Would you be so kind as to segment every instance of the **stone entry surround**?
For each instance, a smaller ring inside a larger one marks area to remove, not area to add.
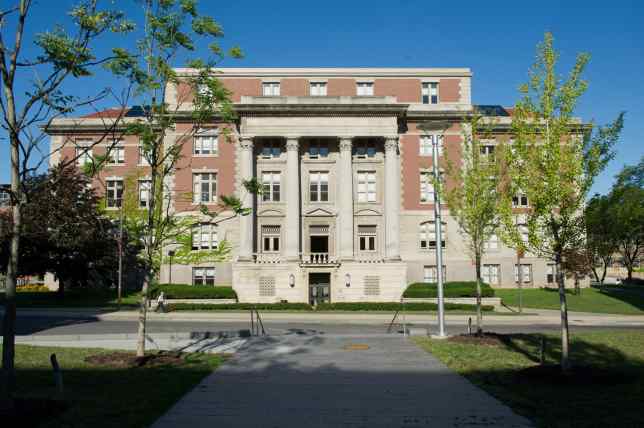
[[[158,428],[184,426],[197,427],[309,427],[448,427],[457,426],[532,427],[528,420],[515,414],[507,407],[451,370],[407,339],[396,335],[355,336],[304,335],[294,334],[253,338],[229,361],[210,375],[178,402],[151,427]]]

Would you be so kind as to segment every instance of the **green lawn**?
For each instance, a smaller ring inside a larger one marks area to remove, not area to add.
[[[625,286],[623,287],[604,287],[603,289],[587,288],[582,289],[580,295],[574,295],[571,290],[567,295],[568,310],[572,311],[616,314],[639,315],[644,314],[644,286]],[[559,310],[559,297],[557,289],[523,289],[523,306],[527,308],[548,309]],[[502,298],[504,304],[515,307],[519,305],[519,289],[495,289],[496,296]]]
[[[528,380],[518,374],[520,369],[537,365],[539,334],[510,336],[504,345],[495,346],[467,344],[427,339],[416,339],[417,343],[454,370],[510,406],[517,413],[532,419],[540,427],[556,428],[573,427],[644,427],[644,414],[641,407],[644,402],[644,331],[605,331],[575,334],[572,343],[572,356],[575,363],[617,371],[621,380],[598,385],[575,385],[550,383],[539,379]],[[558,363],[560,349],[558,337],[549,335],[547,341],[547,363]]]
[[[70,406],[61,414],[41,425],[47,427],[72,426],[79,427],[141,427],[150,425],[174,403],[220,364],[222,357],[205,354],[190,354],[181,366],[167,366],[127,368],[113,368],[101,367],[89,364],[84,361],[86,356],[110,352],[98,349],[58,348],[37,347],[18,345],[16,356],[18,391],[18,397],[53,397],[54,387],[49,357],[52,352],[56,354],[63,373],[66,400]]]
[[[16,301],[18,308],[23,307],[95,307],[114,308],[118,307],[117,300],[116,290],[70,290],[65,293],[64,298],[61,299],[56,292],[20,292],[16,293]],[[122,297],[122,307],[136,308],[139,303],[139,292],[125,292]],[[4,302],[4,292],[0,296],[0,303]]]

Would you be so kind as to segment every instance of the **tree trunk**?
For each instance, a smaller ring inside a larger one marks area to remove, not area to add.
[[[11,180],[12,202],[12,231],[5,289],[5,312],[3,322],[2,371],[3,397],[12,398],[16,386],[15,371],[15,337],[16,305],[15,301],[21,226],[22,221],[21,217],[22,195],[20,187],[19,162],[19,143],[17,135],[11,134]]]
[[[480,255],[476,255],[476,293],[477,321],[477,336],[482,336],[483,332],[482,325],[482,310],[481,303],[482,305],[481,288],[481,259]]]
[[[141,295],[139,314],[139,316],[136,357],[143,357],[145,354],[146,326],[146,322],[148,303],[149,299],[148,298],[149,283],[151,279],[151,275],[148,269],[145,274]]]
[[[565,290],[564,276],[561,265],[561,254],[557,254],[556,257],[557,280],[559,292],[560,302],[561,326],[561,340],[562,344],[561,361],[561,369],[564,374],[568,373],[570,369],[569,348],[569,328],[568,321],[567,304]]]

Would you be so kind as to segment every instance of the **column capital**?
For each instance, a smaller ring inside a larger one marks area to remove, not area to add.
[[[385,150],[388,151],[396,150],[398,148],[399,138],[397,135],[395,136],[385,136]]]
[[[298,151],[299,147],[299,141],[298,137],[295,137],[291,136],[286,138],[286,150],[289,151]]]
[[[352,137],[348,137],[346,136],[344,137],[340,137],[339,140],[339,147],[340,151],[351,151],[352,149]]]
[[[253,136],[247,135],[243,135],[239,137],[240,147],[244,150],[252,150],[254,145]]]

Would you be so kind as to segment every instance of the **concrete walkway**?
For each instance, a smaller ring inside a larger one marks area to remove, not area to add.
[[[512,427],[532,426],[527,420],[512,413],[510,409],[447,368],[432,356],[402,336],[347,336],[289,335],[254,338],[246,343],[235,357],[208,377],[154,424],[153,428],[186,427],[295,427],[299,428],[332,427],[471,427],[475,426]]]

